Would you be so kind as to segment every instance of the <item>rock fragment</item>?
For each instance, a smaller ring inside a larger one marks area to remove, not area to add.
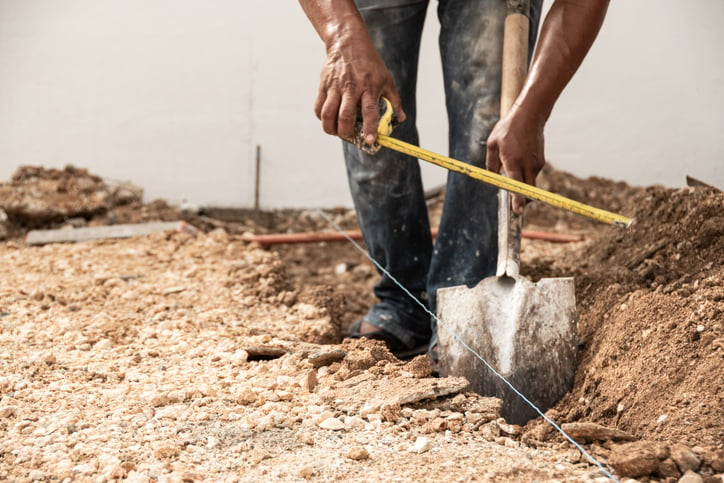
[[[667,458],[660,461],[659,464],[659,468],[656,475],[666,478],[678,478],[682,475],[675,462],[671,458]]]
[[[643,476],[647,476],[659,470],[659,459],[657,455],[657,449],[651,444],[645,441],[640,442],[626,443],[614,446],[609,456],[609,463],[620,476],[634,478]]]
[[[344,430],[346,427],[344,423],[338,419],[334,417],[330,417],[323,420],[319,425],[320,428],[335,431]]]
[[[685,445],[678,444],[670,445],[670,457],[677,465],[682,473],[685,474],[689,471],[694,471],[698,470],[701,464],[701,461],[698,455]]]
[[[429,438],[420,436],[416,439],[414,445],[413,443],[412,452],[417,453],[422,453],[426,452],[430,450],[432,446],[432,444]]]
[[[560,428],[575,440],[581,442],[606,441],[635,441],[636,437],[628,433],[614,428],[610,428],[591,422],[575,422],[571,423],[563,423]]]
[[[678,483],[703,483],[704,481],[702,477],[692,470],[688,470],[678,481]]]
[[[317,368],[330,365],[335,362],[339,362],[343,360],[347,355],[346,351],[339,349],[329,351],[321,352],[309,356],[308,360],[309,360],[313,367]]]
[[[715,450],[710,450],[704,454],[704,459],[705,463],[709,465],[715,472],[720,473],[724,473],[724,449],[719,449]]]
[[[16,414],[17,410],[17,406],[7,405],[3,405],[5,406],[0,406],[0,418],[7,418],[12,416]]]
[[[369,459],[370,456],[368,451],[364,447],[360,445],[354,445],[345,453],[345,457],[352,460],[359,461]]]

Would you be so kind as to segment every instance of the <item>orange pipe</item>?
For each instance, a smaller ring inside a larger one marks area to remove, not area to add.
[[[293,233],[254,235],[246,235],[242,236],[244,241],[255,242],[264,245],[309,243],[346,241],[349,238],[356,241],[362,240],[362,233],[358,230],[351,230],[342,232],[315,232]],[[579,242],[586,238],[582,235],[574,235],[550,232],[538,231],[523,229],[521,235],[524,238],[540,240],[556,243],[562,243]],[[437,236],[438,228],[434,228],[430,231],[433,237]]]

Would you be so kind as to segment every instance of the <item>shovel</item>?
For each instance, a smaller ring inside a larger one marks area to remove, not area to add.
[[[437,289],[439,366],[441,375],[465,376],[470,383],[470,389],[482,395],[500,397],[503,401],[501,414],[509,423],[524,424],[540,414],[515,391],[523,395],[542,412],[550,408],[572,387],[577,361],[577,340],[574,284],[572,278],[547,278],[534,283],[519,274],[521,219],[511,211],[509,192],[499,190],[498,258],[496,276],[484,279],[474,287],[460,286]],[[529,25],[528,16],[529,2],[508,0],[508,12],[505,23],[501,101],[501,118],[507,114],[522,86],[527,68],[527,52]],[[487,361],[491,367],[482,362],[470,349]],[[499,376],[505,378],[511,385],[506,384]]]

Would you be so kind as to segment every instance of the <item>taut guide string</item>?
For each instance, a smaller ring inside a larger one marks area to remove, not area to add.
[[[600,469],[604,475],[613,481],[620,483],[618,479],[610,472],[596,459],[571,437],[557,424],[543,413],[539,408],[516,388],[504,377],[488,362],[455,333],[446,328],[456,340],[457,340],[470,352],[476,357],[496,376],[533,409],[548,423],[562,435],[588,459],[592,463]],[[444,327],[444,323],[398,281],[383,267],[375,260],[354,240],[345,233],[340,226],[336,223],[325,213],[321,210],[318,210],[319,214],[332,226],[339,232],[377,267],[397,285],[416,303],[435,320],[438,325]]]

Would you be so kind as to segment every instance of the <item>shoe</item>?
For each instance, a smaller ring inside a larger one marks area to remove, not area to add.
[[[394,335],[384,330],[380,329],[364,333],[360,332],[361,325],[364,320],[359,320],[350,327],[350,332],[346,338],[355,339],[366,338],[374,340],[379,340],[385,343],[388,349],[400,360],[407,360],[419,355],[427,353],[428,347],[427,343],[412,347],[405,344]]]

